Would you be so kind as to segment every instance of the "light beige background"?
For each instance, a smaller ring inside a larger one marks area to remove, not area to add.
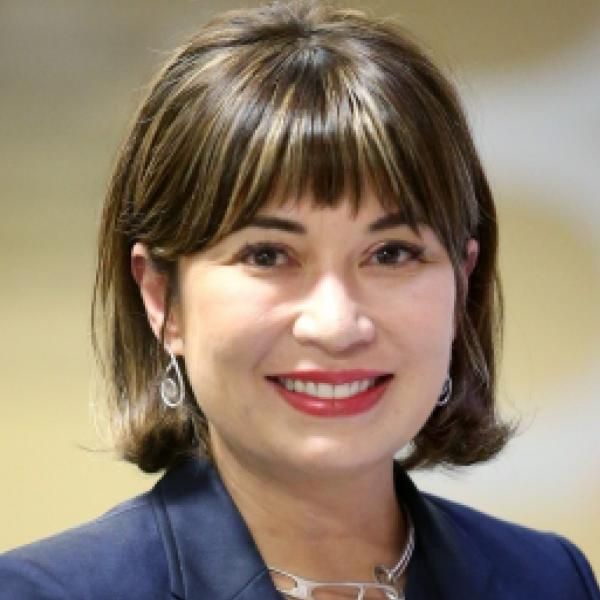
[[[597,572],[600,568],[600,407],[600,281],[600,4],[597,0],[413,1],[372,4],[374,12],[399,15],[458,82],[497,197],[502,227],[501,251],[507,303],[507,334],[500,395],[506,411],[523,419],[520,434],[501,458],[488,465],[463,472],[418,475],[422,486],[530,526],[563,532],[585,550]],[[179,0],[0,0],[0,333],[0,482],[0,550],[38,538],[96,516],[114,503],[150,486],[154,480],[115,460],[96,435],[88,413],[95,389],[88,328],[95,234],[101,200],[117,148],[146,81],[162,61],[165,53],[214,11],[237,5],[231,0],[216,3]]]

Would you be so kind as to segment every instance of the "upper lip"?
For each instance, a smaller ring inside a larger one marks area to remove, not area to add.
[[[282,373],[268,376],[268,378],[282,378],[309,381],[317,383],[327,383],[335,385],[350,383],[361,380],[381,377],[386,376],[392,376],[392,373],[369,369],[350,369],[346,370],[327,371],[323,370],[305,370]]]

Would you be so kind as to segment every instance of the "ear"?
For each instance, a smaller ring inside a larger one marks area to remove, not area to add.
[[[134,279],[139,287],[149,324],[156,337],[160,340],[163,327],[165,344],[175,354],[181,355],[183,351],[183,344],[181,320],[175,301],[171,305],[168,318],[166,314],[166,302],[169,285],[168,274],[158,269],[151,258],[147,247],[139,242],[134,244],[131,253],[131,271]]]
[[[468,281],[471,274],[476,266],[479,254],[479,244],[477,240],[471,237],[467,242],[465,257],[463,264],[463,272],[466,284],[468,287]]]
[[[466,302],[469,284],[469,278],[476,266],[479,254],[479,244],[477,240],[471,237],[467,242],[465,250],[465,255],[461,267],[460,274],[462,278],[464,286],[464,298],[463,302]],[[455,339],[457,332],[457,328],[456,317],[453,324],[453,339]]]

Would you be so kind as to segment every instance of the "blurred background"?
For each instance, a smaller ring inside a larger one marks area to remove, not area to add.
[[[500,2],[480,0],[400,0],[369,3],[368,11],[400,18],[458,85],[497,199],[501,224],[501,262],[506,294],[507,324],[500,394],[505,413],[522,419],[519,434],[502,456],[488,465],[460,471],[417,474],[420,486],[505,518],[567,535],[586,552],[597,573],[600,569],[600,235],[600,5],[599,0],[507,0]],[[98,395],[89,335],[89,307],[94,268],[94,249],[101,202],[117,150],[145,86],[170,50],[215,12],[256,3],[200,0],[0,0],[0,330],[4,341],[0,346],[0,515],[0,551],[93,518],[117,502],[151,486],[155,480],[116,460],[106,447],[96,432],[89,408]],[[360,2],[343,3],[364,8]]]

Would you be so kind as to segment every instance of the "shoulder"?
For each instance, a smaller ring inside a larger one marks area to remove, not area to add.
[[[590,565],[581,551],[568,540],[554,533],[538,531],[494,517],[461,504],[424,493],[425,501],[436,510],[441,517],[451,523],[461,539],[473,546],[494,565],[497,585],[504,586],[503,591],[508,591],[509,584],[499,582],[510,582],[510,587],[524,589],[539,590],[541,586],[553,592],[552,597],[575,599],[600,599],[600,592]]]
[[[0,556],[0,600],[23,598],[39,600],[65,600],[69,599],[104,600],[109,597],[113,600],[139,598],[150,599],[164,596],[164,590],[168,589],[165,553],[154,515],[152,496],[150,492],[121,504],[103,516],[91,522],[60,534],[8,552]],[[163,590],[163,594],[157,595],[157,590]]]

